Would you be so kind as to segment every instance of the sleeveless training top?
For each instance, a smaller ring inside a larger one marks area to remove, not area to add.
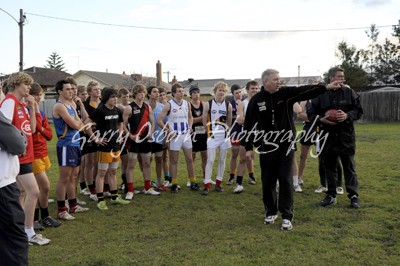
[[[174,101],[174,99],[172,99],[167,102],[170,104],[170,110],[168,116],[168,122],[169,128],[178,134],[185,134],[189,132],[188,116],[189,108],[189,103],[185,100],[181,100],[183,101],[179,104]]]
[[[145,103],[144,102],[140,108],[133,100],[129,105],[131,106],[132,112],[131,116],[128,120],[130,131],[133,135],[139,134],[140,138],[143,138],[147,136],[149,131],[149,105]]]
[[[227,131],[226,127],[228,108],[229,104],[228,102],[224,100],[221,104],[219,104],[214,100],[216,99],[211,99],[209,102],[209,107],[208,122],[207,127],[208,125],[208,136],[211,137],[211,136],[216,137],[225,137]]]
[[[80,145],[80,138],[79,131],[70,127],[61,117],[59,118],[53,117],[53,121],[56,132],[58,139],[57,146],[74,146],[79,147]],[[77,121],[80,120],[76,111],[72,105],[69,106],[64,103],[60,101],[57,101],[57,103],[63,104],[67,110],[68,114],[72,117]]]

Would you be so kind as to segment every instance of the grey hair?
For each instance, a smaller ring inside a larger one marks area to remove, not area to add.
[[[266,81],[269,76],[273,74],[279,74],[279,71],[278,71],[274,69],[267,69],[262,73],[261,77],[261,81],[263,82]]]
[[[328,70],[328,73],[327,76],[329,82],[330,78],[335,77],[336,73],[339,72],[344,72],[344,69],[340,67],[336,66],[337,67],[333,67]]]

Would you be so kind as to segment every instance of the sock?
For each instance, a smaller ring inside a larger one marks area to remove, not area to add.
[[[250,170],[249,173],[249,178],[254,179],[252,180],[256,179],[254,177],[254,170]]]
[[[144,182],[144,186],[146,191],[150,189],[151,187],[151,181],[149,180],[145,180]]]
[[[40,208],[41,216],[42,220],[48,217],[49,215],[48,207],[44,208]]]
[[[171,176],[172,182],[172,184],[177,184],[178,182],[177,183],[177,178],[172,178]]]
[[[133,183],[127,183],[127,191],[129,192],[133,192],[134,190],[134,188]]]
[[[102,201],[104,201],[104,196],[103,192],[97,192],[97,195],[98,203]]]
[[[231,170],[230,173],[230,175],[229,180],[233,180],[235,176],[235,170]]]
[[[157,185],[160,186],[161,184],[161,177],[157,177]]]
[[[86,182],[84,181],[82,182],[80,182],[80,189],[82,190],[87,188]]]
[[[25,232],[27,235],[29,240],[30,239],[35,235],[34,227],[33,229],[33,227],[27,228],[25,226]]]
[[[70,209],[70,213],[71,211],[71,210],[75,209],[77,205],[77,199],[75,198],[73,199],[69,199],[68,201]]]
[[[126,184],[127,182],[126,174],[122,174],[121,177],[123,184]]]
[[[69,195],[65,194],[65,200],[68,200],[68,196]]]
[[[216,184],[217,188],[219,186],[221,186],[222,181],[217,179],[216,180]]]
[[[164,175],[165,180],[168,181],[169,181],[170,175],[170,173],[169,172],[165,172]]]
[[[39,208],[35,208],[34,215],[34,221],[38,221],[39,219]]]
[[[207,183],[203,185],[205,186],[204,187],[208,189],[212,188],[211,187],[211,183]]]
[[[102,192],[110,192],[110,188],[109,184],[105,183],[104,184],[104,191]]]
[[[196,178],[194,177],[193,177],[189,178],[189,179],[192,185],[193,184],[196,182]]]
[[[298,186],[298,176],[293,176],[293,186]]]
[[[91,194],[96,194],[96,191],[95,184],[91,184],[88,186]]]
[[[236,183],[240,185],[242,185],[243,180],[243,176],[237,176],[236,179],[237,180]]]
[[[118,190],[112,190],[110,191],[112,200],[116,200],[118,196],[117,191]]]
[[[60,213],[66,211],[67,209],[65,205],[65,200],[60,200],[62,201],[57,201],[58,209],[58,213]]]

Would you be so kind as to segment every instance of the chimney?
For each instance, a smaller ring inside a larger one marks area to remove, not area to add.
[[[125,71],[123,71],[122,75],[126,75]]]
[[[173,80],[172,78],[171,84],[176,84],[178,82],[175,75],[174,74]]]
[[[156,72],[157,86],[160,86],[162,81],[162,67],[160,62],[158,59],[156,66]]]
[[[189,83],[193,82],[195,80],[192,78],[188,78]]]
[[[37,72],[36,71],[36,68],[37,67],[33,66],[33,73]]]

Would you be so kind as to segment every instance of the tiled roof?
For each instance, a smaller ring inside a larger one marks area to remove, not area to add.
[[[33,80],[41,85],[41,86],[52,87],[60,80],[64,79],[67,77],[72,76],[72,75],[66,72],[54,69],[38,67],[33,66],[35,67],[28,68],[24,70],[24,72],[32,76]]]

